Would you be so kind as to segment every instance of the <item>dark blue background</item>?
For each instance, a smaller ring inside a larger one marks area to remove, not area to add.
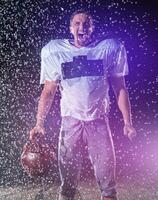
[[[1,69],[0,78],[1,85],[0,92],[0,119],[1,123],[0,130],[0,170],[1,184],[12,184],[18,183],[28,177],[22,170],[19,160],[24,143],[28,140],[28,132],[35,124],[35,119],[39,97],[42,88],[39,84],[40,68],[40,53],[41,49],[50,39],[61,38],[70,38],[69,29],[69,20],[71,13],[77,9],[85,8],[91,11],[95,19],[96,29],[95,36],[103,38],[117,38],[124,42],[127,50],[130,73],[126,80],[129,91],[132,108],[133,121],[138,133],[137,139],[131,143],[124,137],[122,132],[123,124],[121,116],[117,108],[113,92],[109,92],[112,100],[110,115],[110,123],[114,138],[118,163],[118,169],[117,174],[119,179],[126,175],[133,176],[133,173],[140,175],[140,171],[146,174],[147,168],[149,175],[158,167],[157,148],[157,128],[158,114],[158,30],[157,1],[151,0],[148,2],[141,1],[113,0],[102,1],[98,0],[72,1],[68,0],[62,1],[58,0],[56,1],[42,0],[38,2],[33,2],[29,0],[22,1],[14,0],[7,1],[3,0],[2,3],[1,22],[1,36],[0,41],[1,45],[0,54],[0,65]],[[53,141],[57,149],[58,136],[60,124],[60,115],[59,106],[60,94],[58,91],[54,103],[46,123],[49,140]],[[86,164],[88,170],[90,165]],[[158,173],[156,170],[154,176]]]

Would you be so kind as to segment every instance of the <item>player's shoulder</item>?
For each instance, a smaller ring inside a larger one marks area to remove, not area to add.
[[[50,54],[55,52],[59,50],[61,46],[63,46],[64,43],[66,43],[66,39],[53,39],[55,40],[51,40],[42,48],[41,53],[43,57],[46,57],[50,55]]]
[[[108,38],[104,39],[101,39],[98,44],[100,47],[106,47],[113,48],[117,48],[122,44],[120,40],[116,38]]]

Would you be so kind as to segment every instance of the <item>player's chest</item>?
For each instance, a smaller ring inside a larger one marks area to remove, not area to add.
[[[62,52],[60,55],[60,63],[61,69],[63,76],[63,78],[70,78],[88,76],[104,76],[105,72],[105,65],[106,53],[103,51],[99,51],[96,49],[90,50],[80,49],[82,50],[78,50],[71,52]]]

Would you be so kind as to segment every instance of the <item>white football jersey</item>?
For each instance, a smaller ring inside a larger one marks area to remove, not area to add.
[[[108,39],[100,41],[96,41],[92,43],[85,47],[78,48],[73,45],[70,40],[64,39],[58,39],[56,40],[51,40],[47,45],[42,48],[41,57],[41,72],[40,83],[44,84],[45,80],[52,81],[59,81],[60,88],[61,94],[61,116],[71,116],[78,119],[87,121],[95,119],[108,112],[109,108],[109,97],[108,92],[109,88],[108,77],[111,76],[124,76],[128,74],[128,68],[126,51],[124,46],[119,42],[113,39]]]

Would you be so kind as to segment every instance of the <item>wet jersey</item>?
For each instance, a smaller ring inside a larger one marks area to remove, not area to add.
[[[108,112],[109,108],[109,96],[108,92],[109,88],[108,77],[113,76],[124,76],[128,74],[128,70],[127,57],[125,48],[123,44],[113,39],[108,39],[100,41],[95,41],[85,47],[78,48],[73,45],[70,40],[64,39],[59,39],[55,40],[51,40],[47,45],[42,48],[41,55],[41,70],[40,83],[44,84],[45,80],[52,81],[58,81],[59,83],[61,94],[61,116],[70,116],[78,119],[87,121],[95,119]]]

